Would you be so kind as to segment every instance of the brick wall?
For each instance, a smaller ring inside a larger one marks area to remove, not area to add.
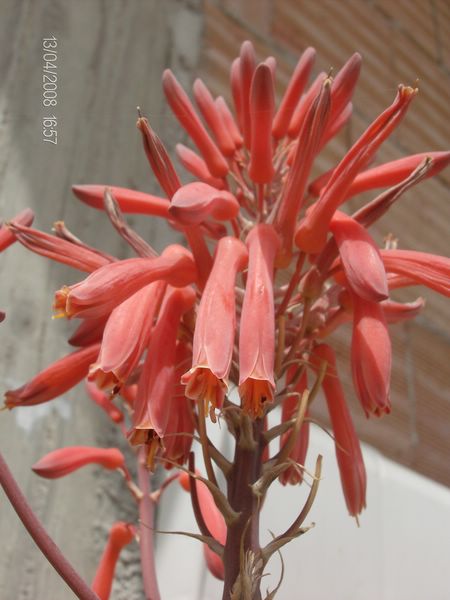
[[[417,79],[420,92],[398,132],[384,144],[378,155],[379,163],[422,151],[447,149],[450,141],[450,105],[448,100],[450,59],[450,7],[446,0],[254,0],[204,0],[205,26],[201,62],[201,74],[215,93],[228,96],[229,66],[244,39],[252,40],[260,58],[273,54],[277,61],[277,90],[283,90],[301,51],[309,45],[316,47],[318,54],[315,70],[338,69],[354,51],[359,51],[364,57],[363,70],[354,100],[354,116],[350,125],[327,148],[319,158],[318,165],[322,170],[332,166],[362,131],[393,100],[398,82],[415,86]],[[392,382],[392,414],[380,420],[366,420],[355,399],[349,374],[343,365],[341,371],[357,427],[362,438],[395,460],[445,484],[450,486],[450,396],[448,392],[450,347],[449,307],[447,299],[421,288],[395,294],[399,300],[413,299],[420,295],[427,299],[426,309],[415,322],[391,327],[394,356]],[[450,168],[442,175],[415,188],[374,228],[374,236],[380,243],[388,232],[399,238],[399,247],[448,254],[450,211],[449,192]],[[345,328],[333,340],[342,360],[347,357],[351,330]],[[319,405],[315,415],[326,423],[326,416]],[[357,198],[352,206],[361,204]]]

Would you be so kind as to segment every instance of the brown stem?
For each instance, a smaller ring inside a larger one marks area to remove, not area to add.
[[[97,596],[88,585],[73,568],[50,537],[28,503],[3,458],[0,452],[0,482],[6,494],[18,516],[41,551],[50,563],[80,600],[99,600]]]
[[[285,532],[272,540],[262,551],[262,556],[265,565],[270,558],[272,554],[294,538],[306,532],[309,528],[302,530],[301,526],[306,518],[314,502],[317,492],[321,476],[322,456],[318,455],[316,462],[316,467],[312,486],[306,501],[299,515]]]
[[[263,419],[257,419],[252,426],[254,439],[256,443],[252,446],[242,442],[240,433],[237,437],[233,466],[227,478],[228,492],[228,499],[233,509],[240,514],[239,518],[228,527],[224,555],[225,579],[222,600],[229,600],[234,586],[240,577],[241,586],[244,586],[243,579],[246,575],[250,575],[250,582],[254,584],[251,600],[261,600],[259,580],[261,573],[256,569],[249,573],[244,570],[244,562],[249,568],[250,551],[258,557],[260,552],[259,533],[259,523],[260,501],[253,492],[251,487],[259,478],[261,474],[262,458],[265,442],[262,436],[263,428]]]
[[[150,497],[151,490],[150,487],[149,474],[146,468],[146,450],[144,445],[139,451],[138,460],[138,476],[139,486],[143,494],[142,498],[139,504],[139,513],[141,525],[139,535],[142,574],[145,597],[145,600],[160,600],[160,595],[158,587],[155,568],[153,536],[154,505]]]

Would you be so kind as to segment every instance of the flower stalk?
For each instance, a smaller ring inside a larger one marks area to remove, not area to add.
[[[82,600],[100,600],[97,596],[74,569],[48,534],[21,491],[6,463],[2,455],[0,453],[0,482],[14,509],[25,527],[43,554],[61,577],[73,591],[76,596]]]

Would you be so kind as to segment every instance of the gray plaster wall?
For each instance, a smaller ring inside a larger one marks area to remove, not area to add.
[[[118,256],[131,256],[103,214],[79,204],[70,192],[71,183],[107,183],[159,193],[141,147],[140,135],[135,127],[136,108],[139,104],[169,148],[181,136],[164,100],[159,79],[164,68],[170,66],[184,84],[189,82],[197,64],[202,34],[202,14],[198,0],[0,0],[0,218],[8,219],[25,207],[34,208],[37,228],[50,232],[53,221],[62,220],[82,239]],[[136,519],[120,476],[90,467],[59,481],[41,480],[31,473],[30,466],[43,455],[58,447],[79,444],[105,446],[117,444],[115,432],[98,409],[88,401],[81,386],[59,400],[37,407],[0,413],[0,447],[33,508],[74,565],[87,580],[91,580],[109,528],[116,519]],[[65,340],[73,325],[62,320],[51,320],[51,306],[54,290],[83,278],[80,273],[31,254],[17,244],[0,256],[0,307],[8,316],[0,328],[0,392],[19,386],[51,362],[70,350]],[[62,600],[74,597],[35,547],[0,490],[0,600]],[[42,142],[42,119],[48,111],[42,107],[42,38],[55,35],[58,41],[58,105],[52,110],[58,119],[58,145]],[[136,600],[144,597],[141,587],[139,557],[135,547],[124,552],[112,598]],[[129,220],[159,250],[166,244],[168,233],[162,221],[133,217]]]

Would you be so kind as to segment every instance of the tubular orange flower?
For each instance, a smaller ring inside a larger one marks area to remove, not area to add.
[[[36,253],[79,270],[90,273],[103,266],[111,263],[114,259],[106,256],[94,251],[89,248],[74,244],[58,237],[51,235],[41,231],[12,222],[9,227],[17,240],[28,249]]]
[[[312,357],[312,363],[316,371],[320,370],[322,361],[326,361],[327,367],[325,376],[322,385],[324,391],[335,439],[335,448],[343,491],[347,507],[350,515],[357,517],[366,506],[366,472],[360,446],[346,402],[336,368],[336,361],[332,348],[324,343],[315,348]]]
[[[396,250],[381,250],[380,252],[387,272],[403,276],[402,278],[389,280],[389,287],[393,289],[406,286],[419,284],[430,288],[446,296],[450,296],[450,259],[446,257],[415,251],[394,249]]]
[[[380,252],[374,241],[364,228],[353,219],[341,211],[336,211],[330,223],[330,229],[337,243],[343,268],[348,282],[355,294],[367,300],[376,302],[386,299],[388,295],[388,288],[386,274]]]
[[[277,260],[278,266],[286,267],[289,263],[292,255],[292,245],[297,218],[304,199],[304,193],[312,165],[317,153],[321,139],[326,127],[330,106],[330,81],[326,79],[320,89],[318,94],[307,113],[301,130],[292,166],[290,170],[281,201],[276,217],[275,224],[282,238],[282,250]]]
[[[240,74],[240,56],[232,62],[230,70],[230,85],[238,127],[241,134],[242,132],[242,145],[244,144],[243,129],[243,107],[242,88]]]
[[[304,121],[314,101],[317,97],[324,82],[327,78],[326,72],[320,72],[316,77],[309,89],[303,96],[295,109],[290,122],[288,130],[288,134],[291,139],[296,139],[301,131]]]
[[[172,198],[173,195],[181,185],[181,183],[171,160],[162,142],[150,126],[147,119],[140,117],[137,122],[137,128],[141,131],[144,149],[151,167],[162,188],[165,192],[168,198]]]
[[[162,454],[162,459],[169,459],[164,465],[167,470],[173,468],[173,461],[181,465],[187,461],[192,444],[195,429],[194,414],[194,410],[192,400],[185,397],[184,393],[180,392],[178,384],[185,369],[186,362],[191,361],[192,353],[190,347],[182,341],[178,341],[175,356],[175,362],[176,367],[174,375],[174,381],[175,383],[170,401],[170,418],[168,421],[163,442],[164,446]]]
[[[53,479],[63,477],[71,473],[88,464],[100,464],[104,469],[114,470],[124,467],[125,461],[123,454],[116,448],[102,448],[82,446],[72,446],[55,450],[46,455],[33,465],[32,470],[39,476],[49,479]]]
[[[171,71],[167,68],[164,72],[162,81],[164,92],[172,110],[182,126],[187,132],[194,142],[205,160],[212,175],[219,177],[225,176],[228,172],[228,166],[227,162],[216,145],[207,132],[199,118],[187,95]]]
[[[118,559],[123,548],[133,540],[135,535],[134,529],[131,525],[124,522],[116,522],[111,528],[107,542],[103,552],[92,584],[92,588],[99,598],[99,600],[109,600],[114,578],[115,570]]]
[[[310,207],[306,217],[301,221],[296,233],[295,240],[298,247],[307,252],[316,253],[322,250],[326,242],[330,221],[336,209],[345,200],[347,191],[355,177],[369,162],[382,142],[386,139],[403,118],[409,105],[417,90],[408,87],[400,86],[398,93],[392,105],[381,114],[369,127],[347,153],[336,168],[316,203]]]
[[[215,99],[215,103],[222,117],[224,124],[226,128],[229,132],[237,149],[241,148],[243,144],[243,139],[238,127],[230,110],[225,100],[221,95]]]
[[[268,56],[263,62],[263,64],[267,65],[269,68],[271,72],[273,82],[275,82],[276,77],[277,61],[275,57],[273,56]]]
[[[177,245],[172,245],[167,247],[162,256],[155,258],[134,258],[122,260],[99,268],[86,279],[78,284],[63,288],[55,294],[54,308],[57,316],[92,318],[100,317],[107,313],[145,285],[158,280],[163,280],[172,285],[182,287],[196,280],[196,268],[191,255],[186,249]]]
[[[233,237],[225,237],[218,242],[213,268],[202,296],[197,316],[193,342],[193,354],[192,367],[182,378],[182,383],[186,384],[186,395],[190,398],[197,399],[205,402],[206,408],[211,405],[211,411],[222,406],[223,397],[227,389],[226,381],[229,374],[233,352],[235,332],[235,294],[234,290],[236,274],[245,268],[248,257],[247,249],[243,243]]]
[[[429,152],[412,155],[371,168],[357,175],[347,191],[346,199],[350,198],[360,193],[373,189],[396,185],[411,174],[420,164],[425,159],[430,158],[433,162],[433,166],[428,172],[426,176],[427,178],[435,176],[450,164],[450,152]]]
[[[351,100],[360,74],[362,59],[360,53],[354,53],[339,71],[333,81],[331,89],[331,107],[330,112],[329,127],[332,127],[335,122],[346,108]]]
[[[104,199],[105,191],[108,187],[117,201],[122,212],[132,214],[140,214],[156,216],[167,218],[168,216],[169,200],[135,190],[115,186],[91,185],[76,185],[72,186],[72,190],[78,199],[90,206],[99,210],[104,210]]]
[[[163,297],[167,284],[162,281],[157,281],[144,287],[124,301],[112,311],[105,327],[99,355],[97,362],[90,367],[88,379],[96,382],[101,389],[115,389],[125,383],[138,364],[148,342],[154,319]]]
[[[193,307],[195,300],[195,293],[192,288],[187,287],[179,289],[173,288],[168,290],[148,346],[147,355],[139,382],[136,401],[134,405],[133,428],[128,437],[132,444],[145,444],[149,445],[148,465],[152,469],[154,455],[161,445],[160,441],[164,436],[170,415],[170,401],[175,383],[175,363],[177,335],[180,320],[182,315]]]
[[[187,461],[192,444],[195,428],[194,417],[194,408],[190,399],[186,398],[184,394],[179,390],[180,386],[177,385],[184,371],[186,362],[191,359],[191,350],[184,342],[178,341],[175,353],[175,361],[176,367],[174,377],[175,383],[170,401],[170,417],[168,421],[163,442],[164,446],[162,456],[163,459],[169,458],[170,462],[163,463],[166,469],[171,469],[173,466],[173,461],[181,465]]]
[[[273,78],[270,68],[264,64],[260,64],[256,69],[252,81],[250,100],[250,117],[253,124],[251,133],[250,162],[248,168],[249,177],[257,184],[269,183],[274,177],[272,137],[272,123],[275,103]]]
[[[283,471],[279,477],[279,481],[283,486],[288,484],[295,485],[301,483],[303,479],[303,469],[305,462],[309,441],[309,422],[305,419],[302,424],[293,448],[288,457],[297,464],[289,467]],[[281,419],[282,423],[288,421],[296,416],[299,398],[307,387],[307,374],[305,370],[294,390],[296,395],[289,395],[283,403],[282,408],[282,415]],[[291,432],[289,431],[280,437],[280,450],[286,442],[289,437]],[[291,381],[296,370],[296,366],[289,368],[287,375],[287,383]]]
[[[359,76],[362,60],[360,54],[354,53],[339,71],[332,82],[330,98],[330,114],[318,148],[319,151],[341,128],[346,122],[351,115],[352,111],[351,99]],[[312,97],[313,89],[317,95],[321,83],[326,78],[324,73],[320,73],[311,87],[304,97],[303,102],[300,103],[291,123],[290,132],[291,137],[295,137],[295,133],[299,133],[307,112],[314,98]]]
[[[179,465],[186,463],[190,453],[195,433],[195,424],[193,418],[194,410],[192,400],[184,396],[176,395],[175,390],[170,401],[170,417],[167,424],[164,437],[162,441],[163,446],[161,456],[163,464],[166,469],[172,469],[175,463]],[[174,376],[175,385],[179,379],[178,374]]]
[[[279,238],[272,226],[265,224],[259,224],[254,227],[247,237],[246,243],[249,250],[249,263],[247,280],[241,316],[239,342],[239,390],[244,410],[254,417],[262,416],[265,402],[273,401],[274,379],[274,352],[275,332],[273,286],[273,276],[274,260],[280,244]]]
[[[241,97],[242,122],[241,126],[245,145],[249,150],[251,146],[251,124],[250,101],[251,86],[256,66],[256,60],[253,44],[247,40],[242,43],[240,51],[239,68],[240,93]]]
[[[405,192],[422,181],[427,178],[429,172],[435,168],[434,159],[427,157],[404,179],[395,185],[389,188],[380,194],[371,201],[357,210],[352,216],[356,221],[365,227],[368,228],[385,214],[393,205],[396,201],[402,197]]]
[[[353,293],[353,312],[354,316],[351,355],[354,386],[367,417],[373,414],[379,416],[390,411],[390,401],[389,396],[391,365],[391,344],[385,318],[380,304],[365,300]]]
[[[235,145],[230,133],[226,126],[209,90],[202,80],[198,77],[194,83],[193,90],[195,99],[200,111],[208,126],[212,132],[219,147],[224,156],[232,157],[235,151]]]
[[[76,351],[54,362],[38,374],[27,383],[19,388],[7,391],[5,395],[5,406],[10,409],[19,406],[30,406],[46,402],[55,398],[61,395],[73,387],[78,383],[87,375],[90,364],[97,358],[100,347],[98,343]]]
[[[315,60],[316,52],[314,48],[308,47],[303,53],[299,59],[279,106],[273,122],[272,134],[276,140],[283,138],[286,134],[293,114],[296,106],[306,86]]]

